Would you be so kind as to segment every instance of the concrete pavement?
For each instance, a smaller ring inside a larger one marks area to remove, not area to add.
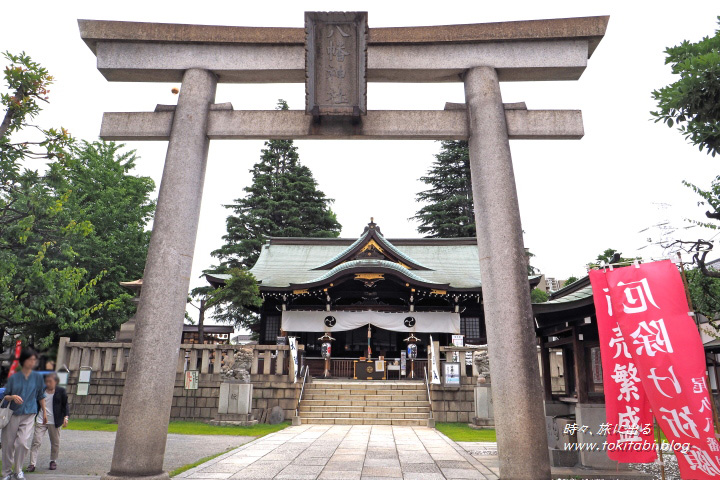
[[[392,479],[430,480],[451,479],[498,479],[497,471],[482,464],[460,446],[435,430],[425,427],[351,425],[303,425],[288,428],[257,440],[182,474],[174,478],[214,480],[225,479],[265,480],[273,479],[304,480],[359,480]]]
[[[48,471],[50,443],[46,437],[40,450],[36,474],[27,474],[26,478],[47,480],[51,479],[74,480],[81,478],[85,480],[95,479],[108,472],[110,467],[115,439],[115,432],[102,432],[63,430],[61,436],[61,448],[57,471],[52,472]],[[164,461],[165,469],[170,471],[226,450],[237,447],[254,439],[254,437],[221,435],[185,435],[169,434]]]

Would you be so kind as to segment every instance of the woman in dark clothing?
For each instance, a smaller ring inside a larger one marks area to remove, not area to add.
[[[69,418],[68,398],[64,388],[57,386],[59,378],[55,372],[45,375],[45,390],[47,410],[47,421],[43,423],[39,421],[35,424],[34,437],[30,453],[30,463],[27,469],[28,473],[35,471],[38,452],[43,440],[46,431],[51,441],[51,452],[49,469],[54,471],[57,467],[57,460],[59,455],[60,441],[60,432],[63,427],[67,426]]]

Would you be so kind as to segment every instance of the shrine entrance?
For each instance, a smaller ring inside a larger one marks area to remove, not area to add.
[[[368,28],[367,13],[306,13],[305,28],[224,27],[79,20],[81,36],[96,55],[98,69],[109,81],[182,82],[177,106],[158,106],[153,113],[105,113],[100,136],[107,140],[164,140],[169,141],[145,272],[111,471],[104,479],[168,480],[163,463],[176,365],[165,361],[178,352],[194,251],[210,139],[461,139],[469,142],[483,300],[489,350],[501,477],[517,479],[550,479],[550,471],[543,406],[520,217],[509,144],[509,139],[577,139],[583,137],[582,113],[575,110],[528,110],[524,104],[503,104],[499,81],[578,80],[605,31],[608,17],[597,17],[429,27]],[[366,82],[464,82],[466,103],[434,111],[371,111],[366,109]],[[215,104],[217,82],[238,83],[306,83],[307,102],[305,111],[234,111],[231,104]]]

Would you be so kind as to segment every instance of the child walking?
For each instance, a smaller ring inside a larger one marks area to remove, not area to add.
[[[34,431],[34,437],[31,448],[30,455],[30,463],[27,469],[28,472],[34,472],[36,468],[36,463],[39,449],[47,432],[50,439],[51,451],[49,469],[56,470],[59,453],[60,443],[60,432],[63,427],[67,426],[69,418],[68,398],[65,389],[58,386],[59,378],[55,372],[45,375],[45,398],[47,409],[47,421],[44,422],[39,419],[36,423]]]

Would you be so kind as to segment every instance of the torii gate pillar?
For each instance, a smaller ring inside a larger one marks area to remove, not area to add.
[[[522,237],[522,230],[505,114],[496,70],[491,67],[476,67],[467,71],[464,78],[469,134],[469,151],[484,308],[492,383],[500,468],[502,479],[521,479],[525,480],[550,478],[550,471],[545,422],[545,416],[536,350],[536,343],[527,272],[527,258]]]
[[[184,318],[200,212],[209,143],[206,131],[210,106],[214,102],[217,78],[212,72],[200,69],[188,69],[183,76],[182,85],[172,125],[143,280],[143,294],[136,317],[137,319],[119,419],[111,470],[103,479],[108,480],[122,479],[169,480],[168,473],[162,471],[178,356],[182,333],[182,323],[176,320]]]

